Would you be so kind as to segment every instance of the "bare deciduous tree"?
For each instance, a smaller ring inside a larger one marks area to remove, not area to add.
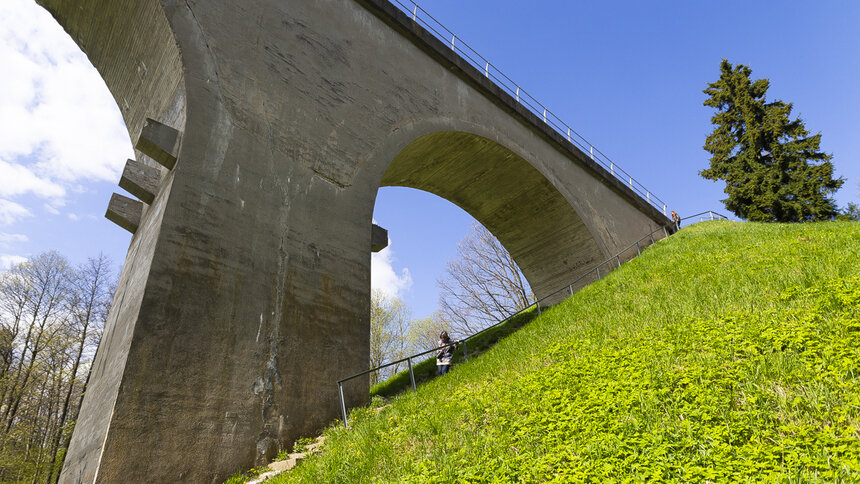
[[[407,356],[408,349],[406,336],[409,326],[409,310],[400,298],[389,296],[378,290],[373,290],[371,297],[371,310],[370,359],[369,363],[371,368],[377,367],[387,362]],[[388,376],[398,371],[400,365],[395,365],[371,374],[370,378],[372,386]]]
[[[451,322],[454,331],[470,334],[497,322],[528,306],[531,290],[525,278],[510,254],[492,234],[480,224],[475,224],[470,232],[458,245],[458,259],[448,263],[444,274],[437,282],[440,288],[440,310],[444,319]]]
[[[408,334],[408,342],[412,352],[417,353],[425,351],[436,347],[439,340],[440,332],[447,331],[451,332],[451,323],[445,319],[441,312],[437,311],[431,316],[422,319],[411,321]],[[466,336],[451,333],[452,338],[456,339],[461,336]],[[433,356],[433,354],[426,356],[429,357]]]
[[[0,274],[0,481],[54,482],[58,476],[60,466],[88,378],[92,357],[100,338],[115,283],[111,278],[108,259],[101,255],[76,269],[71,268],[65,258],[56,252],[45,252]]]

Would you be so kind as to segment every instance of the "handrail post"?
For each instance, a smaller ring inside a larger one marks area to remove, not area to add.
[[[540,316],[542,314],[539,300],[535,302],[535,305]]]
[[[668,238],[669,235],[667,231],[666,226],[663,226],[664,236],[664,238]]]
[[[641,251],[639,243],[639,241],[637,241],[636,244],[637,251],[637,255],[641,255]]]
[[[714,219],[714,215],[712,211],[709,211],[710,219],[712,222]]]
[[[598,280],[600,280],[600,277],[599,266],[597,267],[595,267],[596,275]]]
[[[411,382],[413,390],[417,392],[417,388],[414,376],[413,368],[411,358],[410,356],[407,360],[410,377]]]
[[[655,242],[653,235],[654,232],[652,231],[649,235],[649,236],[651,240],[651,241],[652,246]]]
[[[618,261],[618,265],[619,269],[621,267],[620,254],[620,253],[616,255],[617,263]]]
[[[574,293],[572,287],[572,283],[570,286],[569,284],[569,290],[571,297]]]
[[[418,5],[416,4],[413,10],[413,18],[412,16],[413,21],[415,21],[417,16],[417,13]]]
[[[468,356],[466,343],[466,339],[461,340],[463,347],[464,361],[468,362]]]
[[[342,386],[342,382],[338,381],[338,388],[340,400],[342,415],[344,426],[348,427],[347,417],[343,392]]]

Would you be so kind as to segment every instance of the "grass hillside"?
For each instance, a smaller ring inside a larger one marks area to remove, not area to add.
[[[631,482],[646,480],[688,482],[860,482],[860,224],[848,222],[793,225],[710,222],[688,227],[524,326],[478,358],[456,366],[451,373],[394,398],[390,405],[378,411],[359,409],[352,412],[350,429],[329,427],[324,451],[273,482]]]

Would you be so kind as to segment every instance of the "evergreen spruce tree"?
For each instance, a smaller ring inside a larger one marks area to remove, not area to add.
[[[796,222],[832,219],[838,213],[834,200],[830,197],[845,181],[833,178],[832,155],[819,151],[821,133],[810,136],[801,119],[790,120],[792,104],[780,101],[766,102],[765,95],[770,83],[767,79],[750,80],[751,69],[743,65],[734,66],[724,59],[720,65],[721,77],[702,91],[710,97],[703,104],[719,111],[710,119],[716,129],[707,137],[704,149],[711,154],[710,168],[700,171],[700,175],[708,179],[725,181],[727,198],[723,200],[727,209],[742,218],[752,221]]]

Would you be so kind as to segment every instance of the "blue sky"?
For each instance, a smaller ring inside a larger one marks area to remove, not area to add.
[[[701,147],[711,127],[702,89],[717,78],[721,58],[751,66],[754,78],[770,78],[769,98],[792,102],[810,131],[823,133],[822,149],[833,154],[837,175],[847,179],[835,198],[841,207],[860,198],[860,2],[732,1],[708,2],[683,1],[621,2],[427,0],[421,6],[601,150],[682,215],[710,209],[722,211],[722,184],[703,180],[697,172],[707,166],[708,155]],[[98,76],[48,14],[28,0],[2,0],[0,10],[0,120],[0,266],[47,249],[57,249],[77,263],[102,251],[121,264],[131,236],[102,217],[126,160],[133,154],[114,102]],[[413,190],[388,188],[380,190],[374,219],[390,232],[391,246],[374,258],[374,285],[402,296],[418,318],[434,311],[438,294],[435,282],[472,222],[469,216],[443,199]]]

